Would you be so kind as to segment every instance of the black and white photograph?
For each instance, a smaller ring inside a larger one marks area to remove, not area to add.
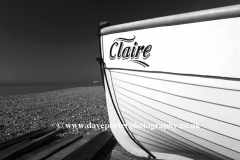
[[[25,0],[0,0],[0,160],[148,160],[152,159],[161,160],[240,160],[240,0],[147,0]]]

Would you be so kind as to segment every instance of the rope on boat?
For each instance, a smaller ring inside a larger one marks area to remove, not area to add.
[[[124,124],[123,120],[121,119],[119,114],[117,110],[114,102],[113,99],[109,85],[107,77],[105,70],[105,64],[103,61],[102,66],[104,69],[103,68],[103,73],[105,77],[106,81],[106,85],[108,89],[109,94],[113,105],[119,119],[123,127],[130,138],[142,149],[151,157],[152,157],[155,159],[157,158],[148,150],[139,142],[138,141],[132,134],[130,134],[128,130]],[[103,65],[104,63],[104,67]]]
[[[153,159],[156,159],[156,157],[140,143],[129,130],[130,129],[126,128],[125,121],[121,119],[121,118],[116,108],[111,92],[108,81],[107,76],[105,71],[106,67],[104,60],[102,58],[102,50],[100,38],[101,38],[101,32],[100,34],[101,29],[105,27],[110,25],[110,24],[106,22],[101,24],[100,25],[98,34],[99,38],[99,42],[100,54],[101,57],[98,57],[96,60],[99,62],[100,66],[101,74],[104,87],[105,90],[105,85],[104,78],[105,76],[106,84],[107,88],[113,105],[119,119],[124,129],[130,138],[142,149],[149,155],[148,157],[150,160],[151,156]]]

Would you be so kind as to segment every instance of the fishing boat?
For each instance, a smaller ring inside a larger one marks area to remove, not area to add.
[[[98,58],[101,68],[111,129],[119,144],[127,151],[135,156],[169,160],[174,160],[205,159],[240,160],[240,36],[240,5],[230,6],[169,16],[150,19],[112,26],[108,23],[102,23],[99,32],[99,40],[101,57]]]

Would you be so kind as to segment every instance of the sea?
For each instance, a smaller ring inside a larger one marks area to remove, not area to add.
[[[71,88],[82,87],[98,86],[102,86],[102,84],[83,83],[53,83],[55,84],[49,83],[11,83],[0,84],[0,94],[1,98],[3,96],[18,95],[23,94],[40,93],[45,92],[58,90]]]

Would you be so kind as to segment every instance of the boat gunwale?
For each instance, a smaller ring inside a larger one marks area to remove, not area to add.
[[[221,7],[217,8],[198,11],[167,16],[149,19],[138,21],[121,24],[105,27],[100,30],[100,35],[105,35],[117,33],[131,31],[145,29],[158,27],[167,26],[178,25],[183,24],[200,22],[214,20],[230,18],[240,17],[240,4],[236,4],[238,5],[234,5],[225,7]]]

